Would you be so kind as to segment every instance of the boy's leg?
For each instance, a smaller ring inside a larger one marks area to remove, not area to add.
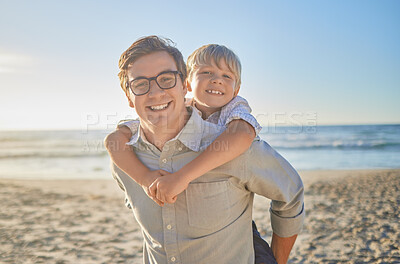
[[[273,255],[271,248],[270,248],[268,243],[264,240],[263,240],[258,231],[256,225],[254,221],[252,221],[253,235],[253,244],[255,252],[255,264],[277,264],[277,263]]]

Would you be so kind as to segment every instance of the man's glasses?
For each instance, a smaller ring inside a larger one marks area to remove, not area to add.
[[[128,88],[130,88],[134,95],[139,96],[139,95],[143,95],[148,93],[150,89],[150,83],[153,79],[161,89],[168,89],[172,88],[176,86],[177,78],[178,73],[182,79],[182,74],[178,71],[166,71],[160,73],[156,76],[151,78],[141,77],[135,79],[131,81],[127,84]]]

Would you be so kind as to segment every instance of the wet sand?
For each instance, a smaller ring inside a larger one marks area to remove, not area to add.
[[[123,194],[112,179],[95,181],[85,180],[22,180],[0,179],[0,263],[142,263],[142,235],[131,211],[124,206]],[[289,263],[400,263],[400,170],[355,170],[353,171],[310,171],[301,173],[306,189],[305,195],[306,219],[303,229],[292,251]],[[269,201],[257,195],[254,207],[254,218],[264,238],[269,242],[271,237],[271,230],[268,209]]]

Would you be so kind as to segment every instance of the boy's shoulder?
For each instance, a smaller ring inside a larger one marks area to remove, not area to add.
[[[228,115],[233,112],[236,112],[251,113],[251,110],[252,111],[246,99],[240,96],[236,96],[229,102],[224,106],[221,109],[221,114],[226,113],[226,115]]]
[[[223,107],[218,115],[218,120],[214,120],[220,125],[224,126],[228,126],[231,121],[240,119],[245,121],[255,128],[256,135],[261,131],[261,127],[254,116],[251,114],[252,110],[248,103],[246,99],[240,96],[236,96],[227,104]],[[215,118],[217,117],[212,117]]]

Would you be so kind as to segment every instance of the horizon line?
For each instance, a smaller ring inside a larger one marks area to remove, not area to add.
[[[287,125],[282,124],[276,125],[268,125],[260,124],[263,128],[266,127],[313,127],[346,126],[368,126],[379,125],[386,126],[395,125],[400,125],[400,122],[396,123],[389,122],[387,123],[329,123],[315,124]],[[89,129],[80,127],[58,128],[45,127],[41,128],[0,128],[0,132],[6,132],[29,131],[83,131],[104,131],[109,130],[113,132],[114,128],[106,129],[108,128],[93,128]]]

